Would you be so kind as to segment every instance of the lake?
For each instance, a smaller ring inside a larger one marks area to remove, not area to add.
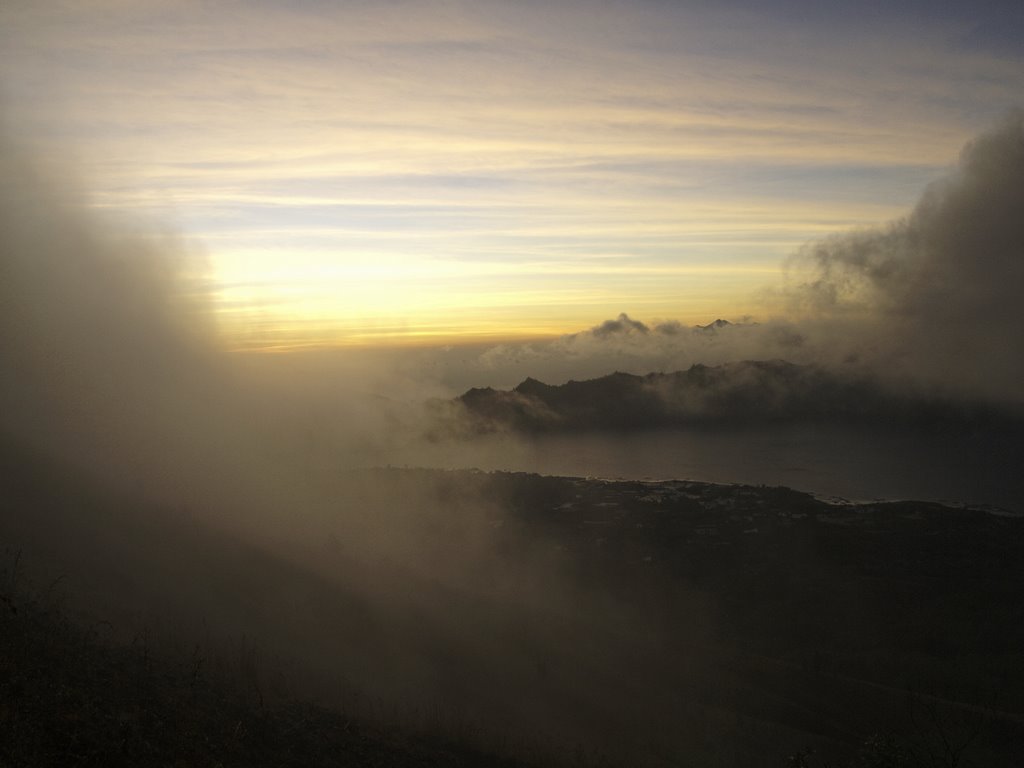
[[[721,483],[782,485],[828,497],[836,496],[851,500],[910,499],[993,506],[1024,513],[1024,474],[1021,470],[1024,440],[1020,434],[925,434],[831,426],[703,431],[659,431],[549,435],[529,438],[497,435],[433,444],[426,450],[399,451],[388,458],[392,463],[435,467],[536,472],[541,474],[630,479],[685,479]]]

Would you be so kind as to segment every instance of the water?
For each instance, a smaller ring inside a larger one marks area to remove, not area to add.
[[[836,496],[852,500],[911,499],[991,506],[1024,513],[1024,440],[1020,435],[903,433],[835,427],[742,429],[708,432],[656,431],[621,434],[598,433],[520,438],[493,436],[433,445],[427,456],[404,461],[400,454],[395,462],[440,467],[537,472],[542,474],[631,479],[689,479],[708,482],[783,485],[825,496]]]

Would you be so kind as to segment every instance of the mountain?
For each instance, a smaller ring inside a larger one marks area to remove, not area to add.
[[[725,320],[719,318],[709,324],[701,326],[695,326],[693,330],[697,332],[710,332],[712,333],[720,329],[734,325],[734,324],[729,321]]]
[[[820,367],[772,360],[739,362],[715,366],[696,364],[684,371],[639,375],[617,372],[595,379],[550,385],[529,377],[510,391],[481,388],[469,390],[456,400],[478,431],[510,428],[526,432],[601,429],[640,429],[811,422],[891,424],[922,427],[951,426],[965,427],[988,426],[1006,417],[987,407],[966,404],[926,393],[900,393],[867,376],[841,375]]]

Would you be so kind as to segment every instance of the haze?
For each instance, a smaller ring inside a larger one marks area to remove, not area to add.
[[[351,686],[412,707],[437,702],[516,732],[598,741],[629,756],[647,733],[621,712],[662,724],[673,716],[657,663],[684,636],[689,669],[721,662],[717,648],[735,639],[712,592],[652,579],[649,605],[566,566],[555,533],[501,529],[508,509],[528,506],[513,481],[486,475],[376,474],[367,468],[437,467],[778,484],[866,498],[909,496],[1024,512],[1024,490],[1015,470],[1024,441],[1024,125],[1021,9],[990,2],[957,11],[914,2],[866,4],[707,3],[194,3],[116,1],[98,4],[6,2],[0,13],[0,451],[6,465],[3,534],[43,578],[67,572],[77,606],[114,621],[167,622],[184,639],[203,625],[216,638],[258,637],[293,670],[298,693],[328,699]],[[948,405],[967,428],[807,431],[792,423],[651,438],[628,431],[539,439],[510,429],[485,436],[453,399],[472,387],[512,388],[528,377],[554,385],[613,374],[685,371],[691,366],[782,360],[876,388],[900,402]]]

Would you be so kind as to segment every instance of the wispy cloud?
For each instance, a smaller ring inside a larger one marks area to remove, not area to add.
[[[470,276],[487,272],[475,263],[576,264],[585,277],[588,259],[622,258],[639,269],[667,263],[717,265],[728,275],[732,265],[772,266],[799,243],[833,230],[891,219],[912,202],[916,190],[947,167],[950,150],[1020,96],[1024,62],[983,46],[957,46],[972,20],[954,16],[922,20],[897,10],[847,23],[819,13],[802,22],[749,4],[728,10],[640,3],[592,5],[570,1],[533,8],[496,3],[308,4],[294,6],[249,3],[195,4],[118,2],[109,6],[13,4],[2,12],[0,76],[17,129],[45,147],[68,147],[86,161],[97,206],[176,220],[191,236],[208,243],[211,260],[226,284],[287,271],[288,264],[319,262],[339,275],[370,260],[403,265],[396,275],[418,275],[420,265],[465,266]],[[682,307],[716,299],[724,310],[741,300],[708,284],[676,279],[673,287]],[[293,310],[345,330],[342,307],[314,300]],[[585,309],[610,315],[623,305],[602,298],[618,284],[606,280]],[[575,291],[569,275],[548,285],[551,314]],[[748,293],[761,282],[756,270],[741,288],[730,278],[722,286]],[[396,310],[380,321],[417,323],[417,316]],[[452,303],[465,308],[472,302],[452,283]],[[640,311],[661,313],[665,304],[628,304]],[[523,295],[524,313],[538,303]]]
[[[874,378],[890,386],[920,394],[993,402],[1019,409],[1024,402],[1020,383],[1024,374],[1024,317],[1019,296],[1024,283],[1024,222],[1024,113],[1015,112],[967,145],[956,168],[927,187],[910,213],[879,226],[838,232],[802,247],[788,262],[788,281],[765,297],[776,305],[775,317],[761,322],[745,321],[696,327],[683,322],[623,314],[585,330],[547,341],[494,346],[472,359],[477,379],[504,388],[530,375],[558,385],[570,378],[592,378],[616,370],[637,373],[680,370],[693,364],[781,358]]]

